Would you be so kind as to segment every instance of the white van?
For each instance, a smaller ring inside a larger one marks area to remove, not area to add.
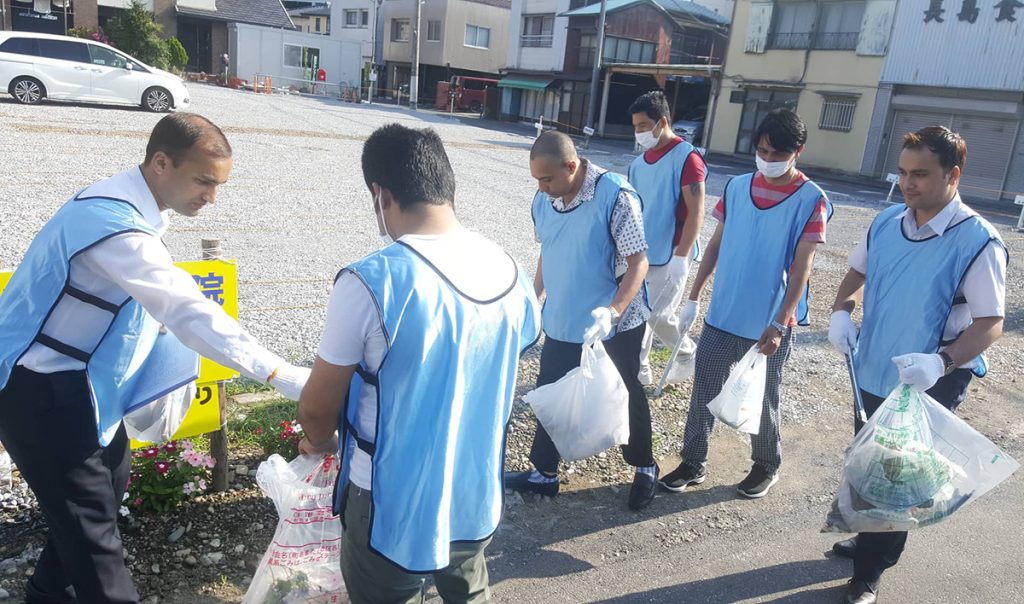
[[[149,66],[107,45],[87,39],[37,33],[0,31],[0,92],[5,90],[21,103],[34,104],[44,99],[140,105],[149,111],[164,112],[174,109],[187,109],[189,105],[188,92],[181,77]]]

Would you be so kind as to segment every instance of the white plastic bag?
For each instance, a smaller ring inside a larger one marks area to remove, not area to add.
[[[680,384],[691,378],[695,372],[696,342],[687,334],[683,334],[678,353],[675,361],[670,363],[668,370],[669,374],[666,379],[666,383],[671,384]]]
[[[580,367],[573,369],[556,382],[542,386],[526,394],[523,400],[531,405],[540,423],[548,433],[562,458],[568,461],[580,460],[596,454],[616,445],[626,444],[629,438],[628,391],[617,369],[599,341],[591,345],[583,345]]]
[[[125,428],[129,437],[138,441],[148,443],[160,443],[170,440],[181,425],[185,418],[195,397],[196,385],[192,382],[138,409],[131,412],[124,417]]]
[[[338,516],[332,515],[333,486],[338,470],[337,456],[299,456],[290,463],[275,453],[257,469],[257,482],[266,495],[274,501],[279,520],[273,539],[260,564],[243,600],[243,604],[332,603],[349,603],[340,568],[342,527]]]
[[[822,532],[874,532],[907,531],[939,522],[963,506],[975,500],[1005,480],[1018,468],[1019,464],[990,441],[926,394],[902,385],[893,391],[860,431],[847,451],[842,480]]]
[[[724,423],[742,432],[750,434],[758,434],[762,414],[767,372],[767,357],[759,352],[755,344],[733,368],[720,393],[708,404],[708,408],[715,417]]]

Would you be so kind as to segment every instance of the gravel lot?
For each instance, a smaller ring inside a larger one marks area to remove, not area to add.
[[[220,237],[226,254],[239,262],[242,323],[271,348],[299,363],[312,361],[332,280],[339,268],[378,247],[376,224],[358,164],[362,141],[377,127],[392,121],[439,130],[458,177],[457,207],[462,222],[499,242],[532,271],[537,256],[528,209],[535,187],[528,170],[529,133],[512,127],[424,112],[416,115],[395,107],[356,105],[307,98],[257,95],[192,85],[193,108],[225,129],[235,151],[235,170],[214,206],[195,219],[176,217],[165,240],[178,260],[197,259],[202,237]],[[509,519],[490,551],[497,595],[504,601],[550,601],[534,594],[546,577],[575,572],[600,572],[606,561],[622,571],[628,558],[658,562],[679,549],[705,544],[701,560],[712,555],[715,540],[773,516],[791,512],[793,496],[810,516],[823,515],[838,477],[838,464],[849,429],[849,389],[844,366],[827,346],[827,310],[846,267],[845,259],[882,203],[849,187],[825,185],[838,209],[829,227],[829,242],[818,251],[812,285],[813,325],[800,332],[783,388],[784,442],[792,493],[766,499],[757,512],[715,490],[737,482],[746,471],[747,445],[735,433],[720,430],[712,445],[712,463],[724,470],[708,479],[700,520],[660,497],[645,516],[624,511],[629,470],[615,452],[568,467],[568,491],[582,494],[549,502],[511,498]],[[0,180],[0,267],[16,267],[35,232],[67,198],[91,182],[134,165],[142,159],[148,133],[160,116],[136,110],[57,104],[25,108],[0,95],[0,153],[7,159]],[[990,352],[991,377],[975,383],[962,415],[1017,458],[1024,456],[1020,371],[1024,364],[1024,298],[1019,263],[1010,264],[1007,334]],[[652,402],[659,458],[665,471],[674,467],[689,397],[689,383]],[[523,467],[534,428],[521,402],[509,436],[509,467]],[[600,165],[625,172],[628,147],[599,144],[585,154]],[[611,571],[596,576],[602,597],[636,592],[641,585],[617,584]],[[710,210],[734,168],[712,165],[708,204]],[[1024,252],[1024,236],[1011,230],[1007,218],[995,218],[1015,258]],[[536,375],[536,350],[523,362],[520,391],[531,389]],[[569,589],[559,601],[590,601],[599,597],[581,587]],[[992,555],[993,561],[1024,566],[1019,549]],[[535,556],[536,548],[553,544],[577,557]],[[1019,500],[1024,483],[1017,475],[1003,489]],[[975,601],[1011,601],[1011,590]],[[920,597],[923,592],[907,592],[905,601],[945,601]],[[661,544],[654,552],[636,544],[650,540]],[[612,492],[595,504],[596,490]],[[637,530],[603,530],[628,524]],[[650,601],[674,601],[668,596],[652,596]],[[576,567],[577,558],[588,560],[585,569]],[[713,224],[709,219],[703,237],[709,237]],[[707,601],[748,599],[722,596]],[[1015,525],[1009,536],[1022,534]]]

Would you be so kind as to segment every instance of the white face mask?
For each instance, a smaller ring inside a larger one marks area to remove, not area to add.
[[[389,233],[386,224],[381,206],[381,197],[379,193],[374,199],[374,206],[375,214],[379,215],[380,225],[384,231],[379,236],[380,238],[381,246],[385,247],[393,243],[394,240]]]
[[[650,131],[642,132],[635,132],[635,141],[645,150],[649,150],[655,147],[658,143],[660,137],[654,134],[654,130]]]
[[[789,170],[792,164],[793,160],[782,161],[778,162],[768,162],[764,160],[758,155],[756,155],[756,164],[757,168],[765,177],[772,178],[778,178],[786,174]]]

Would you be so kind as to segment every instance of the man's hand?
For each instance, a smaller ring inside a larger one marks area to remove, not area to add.
[[[676,288],[682,288],[688,276],[690,266],[690,262],[688,258],[683,256],[673,255],[666,267],[666,282],[667,289],[672,289],[674,292]]]
[[[836,350],[845,355],[850,355],[856,346],[857,338],[857,329],[849,312],[842,310],[832,312],[828,336],[829,340]]]
[[[892,361],[899,369],[899,376],[902,383],[910,385],[913,389],[922,392],[932,388],[935,384],[945,373],[945,365],[941,356],[937,354],[912,353],[893,357]]]
[[[584,344],[590,345],[607,337],[612,332],[612,313],[610,307],[600,307],[593,310],[591,314],[594,319],[594,323],[584,332]]]
[[[289,365],[284,365],[276,370],[276,374],[270,379],[269,383],[283,396],[292,400],[298,401],[305,385],[311,373],[311,369]]]
[[[337,454],[339,449],[339,441],[336,431],[333,436],[327,441],[321,444],[321,446],[315,446],[309,441],[307,437],[303,437],[298,444],[298,449],[300,454],[307,455]]]
[[[757,344],[758,351],[766,356],[770,356],[776,352],[781,344],[783,335],[775,326],[768,326],[762,334]]]
[[[681,334],[687,334],[690,330],[695,322],[699,311],[699,302],[695,300],[688,300],[683,306],[680,312],[679,321],[679,329]]]

